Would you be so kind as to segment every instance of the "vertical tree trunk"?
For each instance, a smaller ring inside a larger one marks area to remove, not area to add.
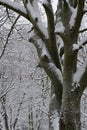
[[[70,103],[70,106],[68,102],[69,107],[68,108],[66,104],[65,103],[63,110],[62,114],[63,112],[61,119],[60,130],[81,130],[80,114],[80,108],[78,102],[77,105],[76,104],[76,103],[73,104],[74,108],[73,106],[73,108],[72,108]],[[75,104],[76,106],[75,105],[74,107]]]
[[[74,75],[76,64],[75,66],[76,62],[76,55],[73,55],[72,51],[71,53],[70,50],[69,43],[68,46],[67,45],[65,49],[64,52],[65,50],[64,63],[63,79],[63,89],[62,104],[62,119],[64,127],[64,129],[63,130],[81,130],[80,115],[80,99],[78,99],[78,92],[74,90],[76,89],[73,89],[76,87],[72,85],[73,81],[73,73]],[[61,130],[62,130],[62,128],[60,129]]]

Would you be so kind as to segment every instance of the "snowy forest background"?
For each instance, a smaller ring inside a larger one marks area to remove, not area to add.
[[[35,48],[32,44],[28,42],[28,39],[31,34],[31,25],[24,18],[20,17],[17,22],[15,26],[14,24],[13,30],[12,27],[14,22],[17,16],[18,15],[11,11],[4,9],[6,8],[0,7],[0,130],[47,130],[49,127],[49,104],[51,92],[50,93],[51,84],[49,78],[41,67],[39,67],[39,60]],[[87,126],[87,94],[86,90],[84,91],[81,103],[82,126],[83,130],[86,130]],[[82,63],[78,63],[81,64],[84,62],[84,58],[87,54],[87,46],[85,45],[81,51],[79,55],[82,59]],[[87,20],[85,16],[83,22],[81,29],[82,27],[83,29],[87,26],[86,24]],[[84,36],[87,35],[87,33],[86,32],[81,34],[79,40]],[[9,35],[10,29],[12,29],[12,33],[11,31],[10,38]],[[45,12],[42,12],[42,17],[44,17],[43,14]]]

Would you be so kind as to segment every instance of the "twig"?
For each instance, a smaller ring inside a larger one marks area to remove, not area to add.
[[[79,33],[83,33],[83,32],[87,31],[87,28],[80,30]]]
[[[20,16],[19,14],[16,19],[11,27],[11,28],[8,34],[5,45],[4,46],[3,50],[0,56],[0,60],[4,54],[5,51],[8,43],[8,41],[12,31],[13,31],[15,25]]]

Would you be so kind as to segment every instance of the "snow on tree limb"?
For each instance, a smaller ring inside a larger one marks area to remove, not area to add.
[[[84,1],[85,0],[78,0],[77,14],[77,17],[76,17],[73,29],[74,34],[73,35],[75,36],[72,36],[76,38],[74,39],[77,39],[79,30],[81,23],[81,22],[83,15]]]
[[[77,6],[76,8],[70,7],[70,9],[72,13],[69,23],[70,24],[70,28],[72,28],[74,26],[76,17],[77,15]]]
[[[59,59],[57,47],[56,42],[55,32],[55,28],[54,24],[55,26],[54,21],[54,16],[52,6],[50,1],[46,0],[44,0],[43,5],[44,8],[47,16],[48,28],[49,41],[48,45],[49,43],[49,47],[48,48],[51,55],[56,66],[60,69],[61,69],[60,60]]]
[[[79,82],[81,79],[83,75],[87,68],[87,57],[85,61],[83,64],[83,65],[78,68],[76,73],[74,75],[74,82]]]
[[[36,47],[37,48],[38,56],[39,56],[41,65],[44,69],[50,78],[54,85],[55,90],[57,94],[55,95],[61,95],[62,96],[63,81],[63,79],[62,75],[61,70],[56,67],[52,59],[51,58],[51,57],[48,50],[47,49],[45,45],[41,40],[41,39],[38,38],[40,37],[34,36],[32,37],[31,37],[29,41],[33,43]]]
[[[0,0],[0,4],[7,7],[8,8],[18,13],[22,16],[29,20],[33,25],[34,27],[35,25],[35,28],[38,33],[43,41],[47,42],[48,37],[45,27],[44,30],[46,31],[43,32],[42,28],[40,28],[42,27],[37,24],[38,22],[37,23],[37,17],[36,17],[34,13],[34,15],[36,20],[36,21],[34,20],[32,16],[30,17],[32,18],[29,17],[32,10],[29,10],[29,12],[27,12],[25,7],[22,6],[24,5],[20,5],[16,2],[14,2],[10,0],[6,1],[8,0]],[[30,6],[30,4],[28,4],[29,8],[27,9],[31,9]],[[32,11],[35,13],[34,10]],[[32,5],[31,7],[33,8]],[[28,13],[29,13],[29,14],[28,15]]]
[[[82,50],[83,46],[87,44],[87,37],[86,36],[77,44],[78,43],[73,44],[72,49],[74,51],[78,50],[76,51],[78,52],[81,48]]]
[[[36,23],[37,21],[38,20],[34,10],[30,2],[31,1],[25,2],[24,0],[24,4],[25,8],[30,20],[32,21],[32,18]]]
[[[74,84],[78,84],[80,91],[81,95],[82,93],[83,92],[87,85],[87,56],[86,59],[82,66],[79,67],[73,77],[73,82]]]
[[[12,0],[0,0],[0,5],[6,6],[8,8],[18,13],[26,18],[28,17],[27,13],[25,9],[22,5],[20,5],[16,2],[10,1]]]
[[[41,18],[41,14],[39,9],[38,2],[37,0],[33,0],[32,3],[32,5],[34,9],[36,15],[38,19],[38,20],[37,24],[40,29],[41,31],[42,29],[42,31],[45,35],[45,37],[46,35],[48,39],[48,32],[45,26],[45,24],[44,26]]]
[[[35,31],[39,34],[40,38],[46,43],[48,38],[47,29],[46,31],[45,25],[43,28],[43,23],[41,22],[39,16],[38,18],[39,14],[37,13],[40,13],[35,10],[35,6],[34,5],[30,3],[30,1],[27,2],[24,2],[24,5],[27,13],[30,21],[33,25],[35,27]],[[35,2],[35,4],[36,4],[36,3]]]

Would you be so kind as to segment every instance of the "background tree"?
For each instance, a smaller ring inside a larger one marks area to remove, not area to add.
[[[31,36],[28,41],[32,42],[35,46],[40,60],[40,66],[43,67],[50,79],[52,83],[52,100],[54,99],[53,94],[54,92],[56,97],[57,98],[55,98],[57,106],[56,108],[58,113],[58,115],[56,115],[60,117],[59,125],[59,129],[62,130],[62,129],[67,130],[80,130],[81,128],[80,115],[80,103],[82,94],[86,87],[87,81],[87,57],[85,57],[85,61],[82,65],[78,66],[78,60],[79,52],[86,43],[87,39],[83,37],[80,41],[78,40],[79,36],[79,32],[83,32],[84,31],[80,30],[82,20],[84,15],[87,11],[86,10],[86,0],[62,0],[58,1],[58,3],[57,10],[55,15],[56,17],[54,21],[54,15],[51,2],[50,0],[44,0],[41,5],[42,5],[45,11],[47,19],[47,26],[45,26],[40,16],[40,12],[38,2],[40,1],[35,0],[28,1],[30,0],[28,0],[18,1],[22,3],[18,4],[17,2],[8,0],[8,1],[4,0],[0,0],[0,4],[18,13],[32,23],[32,28],[30,32],[32,31]],[[63,45],[64,55],[60,55],[58,51],[58,49],[61,44]],[[52,106],[52,101],[50,104],[50,110],[54,109]],[[50,129],[52,130],[54,126],[51,122]],[[58,125],[58,121],[56,125],[57,127]]]
[[[50,94],[50,83],[47,76],[42,69],[38,68],[38,60],[34,46],[27,41],[29,33],[26,33],[29,31],[29,27],[28,23],[25,19],[15,19],[18,18],[17,15],[13,11],[9,10],[6,12],[5,8],[2,7],[2,13],[6,13],[5,17],[9,15],[8,19],[5,20],[7,21],[2,20],[3,25],[0,28],[1,35],[2,41],[0,38],[1,42],[0,46],[1,44],[0,70],[0,76],[1,74],[0,83],[0,92],[2,92],[2,85],[4,93],[5,91],[7,92],[4,98],[6,99],[4,103],[4,110],[2,108],[1,109],[2,105],[0,104],[1,123],[2,129],[7,129],[6,125],[5,124],[4,115],[7,115],[6,121],[8,124],[8,128],[9,130],[20,129],[29,129],[31,126],[34,130],[39,129],[44,129],[44,130],[48,129],[49,124],[48,121],[48,117],[49,115],[48,110],[48,106]],[[14,89],[9,89],[12,91],[6,91],[10,86],[10,84],[14,85]],[[33,128],[30,123],[32,120]],[[6,110],[6,114],[3,113],[5,109]],[[0,17],[2,18],[5,16],[3,15]],[[27,118],[30,116],[32,118]],[[16,24],[14,21],[16,21],[17,20]],[[21,20],[22,20],[22,24],[21,25]]]

